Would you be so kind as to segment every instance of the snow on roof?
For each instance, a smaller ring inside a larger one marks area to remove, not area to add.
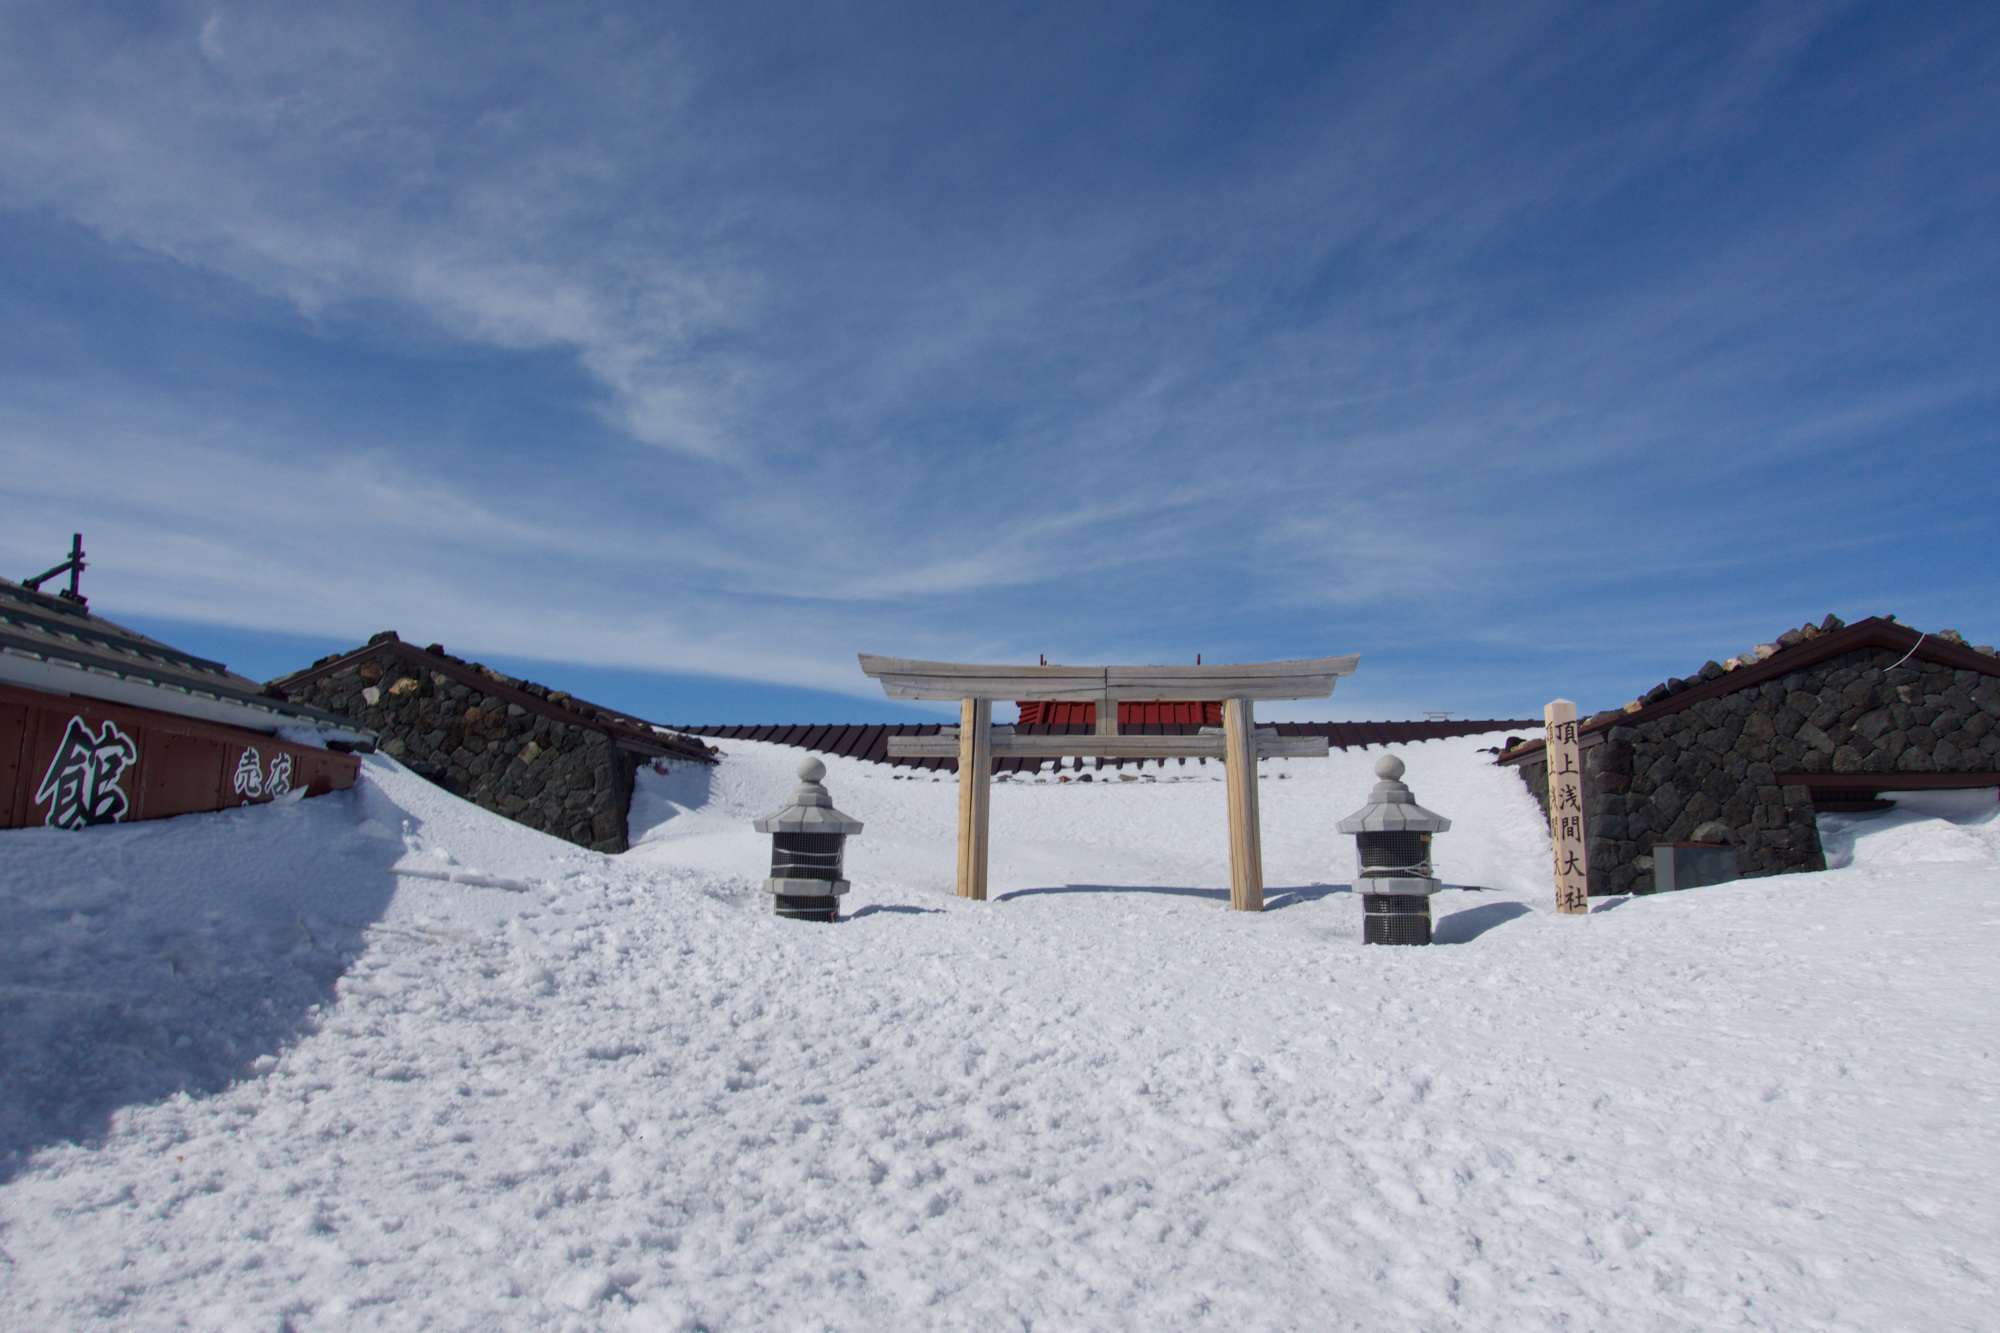
[[[359,648],[321,658],[311,666],[273,679],[266,688],[275,693],[289,695],[309,684],[355,668],[378,657],[394,656],[425,672],[434,672],[505,700],[534,713],[601,732],[622,748],[649,757],[686,758],[706,762],[712,757],[710,748],[688,735],[514,676],[447,654],[440,643],[420,648],[402,641],[394,631],[382,631]]]
[[[77,695],[268,732],[301,724],[347,731],[357,730],[346,720],[266,694],[258,682],[229,671],[224,664],[195,656],[86,611],[71,601],[0,578],[0,681],[46,692]]]

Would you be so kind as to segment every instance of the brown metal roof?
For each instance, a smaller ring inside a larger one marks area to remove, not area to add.
[[[678,727],[674,730],[719,739],[745,739],[787,745],[906,768],[957,771],[956,758],[890,758],[887,745],[891,736],[934,736],[940,732],[940,724],[773,725],[718,725]],[[1342,749],[1407,743],[1530,728],[1541,724],[1524,720],[1466,720],[1450,721],[1356,723],[1342,722],[1262,724],[1274,726],[1281,736],[1326,736],[1331,746]],[[1017,733],[1053,735],[1090,734],[1092,726],[1080,724],[1018,726]],[[1134,727],[1135,734],[1183,735],[1200,732],[1200,724],[1155,723]],[[1046,759],[1010,757],[996,760],[996,772],[1035,771]]]
[[[470,663],[443,653],[439,645],[421,649],[401,641],[391,633],[350,652],[316,662],[312,667],[273,680],[267,688],[287,693],[387,653],[539,714],[567,724],[598,730],[623,749],[651,758],[682,758],[714,763],[715,750],[681,733],[686,729],[663,729],[647,721],[574,698],[563,692],[536,693],[544,687],[505,676],[477,663]]]
[[[1689,681],[1681,691],[1657,697],[1665,687],[1657,687],[1640,708],[1631,711],[1611,710],[1594,715],[1578,729],[1584,733],[1603,732],[1616,725],[1633,725],[1679,711],[1705,700],[1721,697],[1859,649],[1882,648],[1907,654],[1914,659],[2000,677],[2000,659],[1883,617],[1872,617],[1779,649],[1770,657],[1711,678]],[[1504,752],[1498,762],[1506,763],[1542,751],[1546,741],[1537,737]],[[1523,724],[1540,728],[1542,722]]]

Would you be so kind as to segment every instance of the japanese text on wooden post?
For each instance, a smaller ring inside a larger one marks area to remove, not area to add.
[[[1588,914],[1588,853],[1584,822],[1584,801],[1576,706],[1572,701],[1558,699],[1545,707],[1548,805],[1557,911],[1566,914]]]

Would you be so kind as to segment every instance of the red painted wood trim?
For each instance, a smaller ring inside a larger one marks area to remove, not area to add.
[[[351,788],[361,767],[357,756],[297,745],[263,733],[132,706],[0,684],[0,823],[0,827],[43,825],[53,802],[36,798],[74,720],[117,750],[129,741],[131,760],[121,765],[114,784],[124,807],[114,822],[130,822],[266,802],[292,790],[304,789],[308,796]],[[241,791],[235,777],[247,751],[255,751],[257,780]],[[283,792],[269,790],[274,776],[280,779]]]

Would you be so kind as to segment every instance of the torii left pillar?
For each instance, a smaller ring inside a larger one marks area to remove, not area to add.
[[[1257,753],[1252,700],[1245,698],[1231,698],[1224,701],[1225,772],[1231,875],[1231,909],[1260,912],[1264,910]]]
[[[957,896],[984,901],[987,897],[992,751],[991,727],[992,700],[971,698],[962,700],[959,745],[959,818]]]

